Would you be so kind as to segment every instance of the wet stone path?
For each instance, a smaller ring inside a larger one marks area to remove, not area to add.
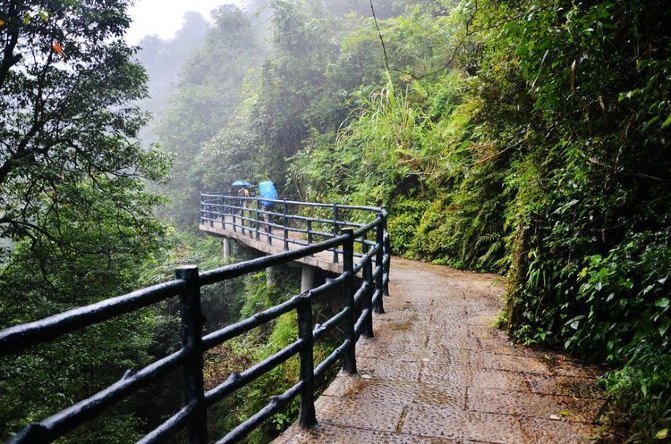
[[[294,425],[274,442],[283,443],[589,443],[599,427],[592,423],[606,397],[596,384],[597,370],[575,363],[561,355],[535,351],[511,344],[502,333],[491,327],[501,306],[500,297],[504,289],[500,277],[452,270],[448,268],[394,258],[391,271],[390,296],[385,301],[388,313],[375,317],[375,339],[361,339],[357,345],[358,376],[341,373],[316,402],[318,425],[314,430],[303,430]]]

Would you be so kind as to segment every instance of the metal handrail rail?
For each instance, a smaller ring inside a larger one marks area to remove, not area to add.
[[[379,212],[382,207],[364,206],[352,205],[332,204],[309,202],[288,200],[272,199],[259,196],[251,196],[247,197],[234,195],[230,195],[219,193],[201,193],[201,197],[216,197],[216,198],[224,196],[244,200],[261,200],[276,203],[285,203],[292,205],[297,205],[306,207],[323,208],[331,208],[335,205],[342,209],[351,210],[360,210],[374,212]]]
[[[304,202],[290,200],[270,199],[260,196],[242,196],[226,194],[201,193],[201,205],[200,224],[205,227],[208,223],[211,228],[220,225],[223,231],[232,231],[260,242],[263,237],[270,246],[274,240],[283,242],[283,250],[289,250],[290,245],[301,246],[310,245],[320,238],[336,238],[344,228],[358,229],[364,227],[365,223],[343,220],[343,212],[357,212],[377,218],[382,215],[386,218],[386,210],[378,207]],[[311,209],[330,210],[330,218],[309,216],[300,212]],[[341,251],[334,247],[329,249],[333,254],[333,262],[338,264]],[[305,235],[306,240],[298,240],[290,237],[288,233],[300,233]],[[357,243],[365,243],[368,239],[357,237]],[[273,229],[281,230],[281,235],[274,234]],[[289,211],[289,206],[296,207],[298,211]],[[273,222],[272,218],[281,219],[283,222]],[[321,225],[323,229],[314,229],[314,225]],[[274,210],[278,205],[281,210]]]
[[[357,373],[355,345],[360,336],[373,337],[372,312],[384,313],[382,294],[388,294],[388,280],[391,254],[386,226],[387,215],[385,209],[370,207],[340,206],[285,201],[289,203],[320,208],[336,208],[336,223],[338,209],[375,212],[375,219],[368,224],[348,223],[358,229],[334,227],[332,238],[300,248],[203,272],[196,266],[185,266],[176,270],[176,279],[83,307],[73,309],[38,321],[14,326],[0,331],[0,356],[20,354],[30,347],[140,309],[179,295],[181,303],[182,345],[180,350],[158,360],[135,372],[128,370],[121,379],[97,393],[41,421],[29,425],[12,437],[10,443],[52,442],[98,415],[106,408],[180,367],[183,369],[185,400],[182,408],[142,439],[142,443],[160,442],[181,429],[188,428],[189,443],[207,443],[207,408],[296,355],[300,356],[300,381],[284,393],[271,399],[268,404],[217,442],[222,443],[236,442],[243,438],[264,420],[285,406],[298,395],[301,399],[299,423],[303,428],[315,425],[315,381],[341,358],[345,372]],[[276,265],[283,264],[327,250],[333,250],[335,261],[339,252],[342,256],[343,273],[320,286],[243,320],[203,336],[204,317],[201,311],[201,288]],[[221,384],[205,393],[203,377],[203,356],[206,351],[295,309],[298,320],[298,338],[292,344],[240,373],[233,373]],[[332,288],[340,288],[344,308],[320,325],[313,323],[313,302],[317,296]],[[315,366],[313,359],[313,344],[342,322],[344,331],[342,341],[329,356]],[[354,241],[361,244],[363,253],[355,267]],[[354,278],[359,271],[363,278],[358,286]],[[375,233],[375,242],[367,240],[370,232]],[[284,213],[285,222],[291,218]]]

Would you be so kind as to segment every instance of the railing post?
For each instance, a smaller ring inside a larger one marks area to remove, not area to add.
[[[256,206],[255,215],[255,220],[256,240],[258,241],[260,240],[259,225],[259,210],[260,202],[257,196],[255,202],[256,203],[255,208]]]
[[[204,224],[204,205],[203,196],[201,192],[200,197],[200,223],[201,225]]]
[[[299,337],[303,342],[300,352],[300,377],[303,384],[301,391],[301,401],[299,417],[299,425],[302,427],[310,427],[317,424],[314,404],[315,392],[313,344],[314,343],[313,330],[311,293],[309,291],[299,296],[297,308],[298,319]]]
[[[226,211],[224,207],[225,203],[225,199],[223,195],[220,195],[219,198],[221,218],[222,220],[222,230],[225,230],[225,223]]]
[[[242,198],[240,198],[240,217],[241,233],[244,237],[245,235],[245,211],[246,201]]]
[[[349,341],[349,347],[345,350],[343,362],[343,369],[350,374],[357,374],[357,369],[355,353],[356,338],[354,328],[354,319],[356,315],[355,310],[353,286],[354,281],[353,268],[353,229],[346,229],[342,231],[346,238],[343,245],[343,271],[347,276],[343,283],[343,297],[344,303],[348,308],[349,312],[344,321],[344,328],[345,340]]]
[[[251,202],[247,197],[244,203],[244,207],[246,210],[245,218],[247,219],[247,230],[249,238],[253,239],[254,237],[254,232],[253,228],[252,215]],[[243,224],[244,226],[244,221]]]
[[[334,238],[339,236],[340,231],[338,223],[339,213],[337,204],[333,203],[333,218],[334,222],[333,231],[333,236]],[[334,247],[333,254],[333,262],[338,264],[339,260],[338,255],[338,251],[337,247]]]
[[[390,237],[387,229],[388,215],[387,211],[383,208],[381,212],[381,215],[383,219],[383,232],[384,252],[383,261],[384,273],[386,276],[383,283],[384,287],[384,295],[389,297],[389,277],[391,261],[391,254]],[[388,257],[386,263],[384,263],[384,256]]]
[[[236,220],[237,206],[235,205],[238,201],[239,200],[235,198],[231,198],[231,202],[230,206],[233,208],[228,208],[231,210],[233,231],[237,233]]]
[[[307,241],[308,245],[312,244],[313,239],[312,232],[312,221],[313,220],[309,219],[307,221]]]
[[[251,219],[252,219],[252,213],[251,202],[253,202],[249,200],[245,202],[248,209],[247,212],[248,221],[248,232],[250,239],[254,239],[255,236],[254,231],[254,227],[255,225]]]
[[[213,210],[214,206],[214,202],[210,201],[208,203],[208,211],[209,221],[210,227],[214,227],[214,221],[215,215]]]
[[[313,242],[312,223],[312,219],[308,219],[306,223],[307,225],[307,241],[308,245],[311,245]],[[314,256],[314,254],[309,255],[312,256]]]
[[[378,271],[375,281],[375,286],[376,290],[382,292],[378,298],[374,308],[375,312],[379,314],[385,313],[383,300],[384,284],[383,276],[384,274],[384,246],[385,220],[385,215],[380,212],[380,222],[376,228],[376,243],[377,251],[375,260]]]
[[[373,281],[372,264],[372,258],[370,258],[363,263],[363,277],[365,285],[370,286],[364,295],[363,295],[362,310],[368,310],[364,325],[363,336],[370,338],[374,337],[373,327],[372,306],[372,299],[376,286]],[[366,242],[366,234],[364,234],[362,238],[362,251],[365,256],[369,252],[369,247]]]
[[[176,269],[176,278],[184,280],[184,287],[180,294],[180,302],[182,326],[182,336],[183,348],[188,356],[183,368],[185,404],[195,401],[196,407],[188,427],[189,443],[194,444],[205,444],[207,440],[207,426],[206,409],[204,396],[203,363],[202,330],[205,320],[201,311],[200,290],[198,267],[193,264]]]
[[[288,230],[288,208],[286,200],[286,198],[283,203],[284,228],[284,250],[288,250],[289,249]]]

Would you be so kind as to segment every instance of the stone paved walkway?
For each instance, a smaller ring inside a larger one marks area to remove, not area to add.
[[[592,422],[603,402],[604,394],[596,385],[597,372],[556,354],[538,352],[510,344],[504,335],[491,327],[501,305],[502,281],[495,276],[456,271],[448,268],[393,258],[390,295],[385,301],[387,313],[376,318],[374,340],[361,339],[357,346],[359,375],[351,376],[341,373],[315,404],[319,426],[310,432],[293,426],[277,439],[275,443],[563,443],[588,443],[598,429]]]

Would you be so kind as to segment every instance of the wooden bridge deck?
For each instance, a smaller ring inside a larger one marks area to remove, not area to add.
[[[316,402],[318,427],[309,431],[293,426],[276,440],[276,444],[297,443],[588,443],[598,428],[593,422],[604,400],[604,394],[596,384],[597,371],[574,362],[559,354],[535,351],[509,343],[504,335],[491,327],[500,307],[500,296],[503,290],[501,277],[456,271],[448,268],[394,258],[391,274],[391,296],[386,299],[387,313],[375,317],[375,339],[361,339],[357,345],[358,375],[351,376],[341,373]]]

